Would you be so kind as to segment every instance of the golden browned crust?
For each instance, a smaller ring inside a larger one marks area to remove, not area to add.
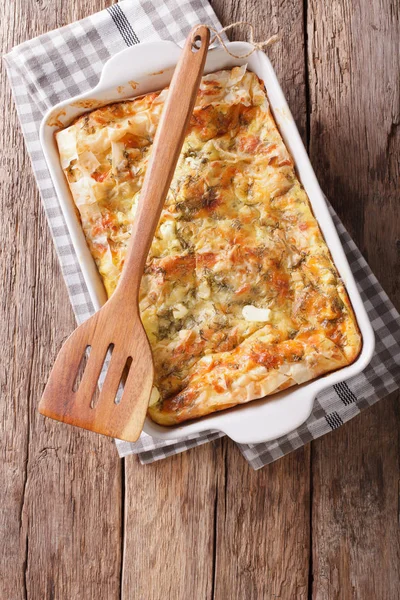
[[[142,282],[140,300],[141,316],[153,349],[156,372],[156,385],[149,408],[151,418],[164,425],[174,424],[264,396],[309,380],[353,362],[361,349],[361,339],[345,288],[338,275],[306,195],[296,175],[292,161],[272,117],[262,83],[242,66],[204,77],[178,165],[153,243]],[[57,136],[62,164],[80,215],[86,238],[109,295],[114,291],[122,268],[137,201],[165,95],[165,91],[112,105],[88,113]]]

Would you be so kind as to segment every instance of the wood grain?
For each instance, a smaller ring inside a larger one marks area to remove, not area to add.
[[[317,600],[377,599],[392,600],[400,597],[400,568],[399,501],[399,397],[384,400],[330,435],[323,438],[313,445],[313,470],[312,547],[313,597]]]
[[[154,466],[159,486],[163,493],[152,500],[152,522],[159,521],[159,531],[173,531],[168,542],[159,533],[150,541],[151,555],[156,557],[161,573],[155,578],[144,575],[143,566],[149,571],[148,559],[139,552],[144,535],[149,536],[140,525],[146,519],[146,498],[135,500],[136,490],[143,487],[144,475],[130,459],[126,461],[126,513],[128,522],[138,523],[137,527],[127,530],[126,549],[124,556],[124,576],[123,599],[127,598],[135,583],[139,598],[160,599],[160,590],[167,590],[170,598],[200,598],[220,600],[274,598],[307,599],[309,559],[309,500],[310,448],[305,448],[256,473],[246,464],[234,444],[226,440],[215,443],[219,451],[207,462],[197,456],[199,449],[191,451],[186,457],[177,457]],[[261,4],[256,0],[238,3],[215,0],[210,3],[224,24],[239,20],[249,20],[257,24],[256,39],[265,39],[280,26],[289,28],[290,36],[271,49],[271,59],[276,67],[301,132],[306,135],[305,53],[303,31],[303,3],[290,0],[288,10],[279,2]],[[169,525],[182,499],[192,508],[192,520],[179,531]],[[180,460],[187,460],[187,477],[177,477],[172,469],[179,469]],[[194,549],[190,552],[188,542],[197,530]],[[172,479],[173,490],[172,495],[167,485]],[[162,560],[167,550],[167,560]],[[199,569],[199,559],[204,572]]]
[[[277,598],[303,600],[308,598],[308,573],[310,550],[309,543],[310,489],[309,485],[310,457],[309,448],[303,448],[256,472],[244,463],[235,445],[230,441],[224,443],[225,469],[218,488],[215,584],[214,598],[220,600],[253,600]]]
[[[399,36],[399,3],[395,0],[376,0],[366,3],[338,0],[329,4],[311,0],[308,11],[311,159],[324,190],[393,300],[400,306],[399,270],[400,200],[399,194],[400,110],[399,72],[400,60],[397,52]],[[312,555],[313,597],[318,600],[374,599],[391,600],[400,597],[399,564],[400,548],[399,515],[399,396],[395,394],[333,433],[313,443]]]
[[[225,599],[289,600],[307,598],[322,600],[393,600],[400,596],[398,513],[399,447],[400,420],[397,397],[392,396],[326,437],[308,446],[257,472],[251,471],[232,442],[223,440],[143,468],[134,456],[120,462],[110,441],[41,419],[35,408],[59,345],[75,325],[42,210],[1,64],[1,89],[6,109],[1,124],[1,271],[3,290],[0,306],[2,359],[0,369],[2,400],[0,407],[1,451],[0,474],[0,599],[55,600],[96,598],[100,600]],[[259,39],[281,30],[281,42],[268,50],[305,141],[309,130],[311,157],[322,186],[389,293],[399,306],[400,233],[399,188],[398,2],[394,0],[349,1],[283,0],[212,0],[212,4],[224,24],[244,18],[256,23]],[[104,0],[18,0],[6,4],[0,26],[4,48],[105,7]]]
[[[142,468],[133,457],[126,458],[126,520],[122,599],[153,600],[169,599],[183,600],[190,599],[212,600],[213,596],[216,503],[217,491],[221,486],[220,476],[223,460],[219,442],[194,449]]]
[[[306,447],[255,473],[243,460],[237,448],[229,440],[223,440],[224,462],[222,474],[219,479],[217,509],[216,564],[214,576],[214,599],[219,600],[252,600],[280,598],[302,600],[308,597],[309,539],[310,529],[309,511],[310,491],[310,448]],[[223,24],[243,20],[255,24],[255,40],[261,40],[278,31],[282,33],[280,41],[268,50],[268,54],[277,73],[305,143],[307,128],[305,65],[305,53],[303,29],[303,2],[295,0],[283,3],[276,1],[262,3],[257,0],[247,0],[239,3],[228,0],[213,0],[212,5]],[[240,29],[236,36],[242,36]]]
[[[5,600],[87,598],[119,599],[121,562],[121,465],[112,442],[47,421],[37,413],[37,404],[56,353],[62,341],[75,325],[38,195],[2,64],[1,81],[5,119],[1,119],[1,138],[3,151],[1,161],[1,275],[2,279],[0,344],[2,349],[0,421],[1,434],[0,487],[0,597]],[[3,50],[60,24],[53,2],[28,2],[20,1],[4,4],[5,18],[1,20]],[[71,20],[72,13],[58,1],[56,9],[63,10],[66,20]],[[93,11],[99,2],[86,2],[86,11]]]

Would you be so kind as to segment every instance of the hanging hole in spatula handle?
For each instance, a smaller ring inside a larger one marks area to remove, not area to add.
[[[209,44],[209,31],[207,27],[203,25],[199,25],[198,27],[192,30],[191,37],[192,37],[191,48],[193,53],[197,52],[201,49],[203,44]]]
[[[198,34],[194,39],[192,43],[192,52],[197,52],[199,49],[200,51],[202,40],[201,38]]]

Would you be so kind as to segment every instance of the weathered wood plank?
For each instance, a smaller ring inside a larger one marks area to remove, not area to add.
[[[212,600],[215,511],[216,490],[219,485],[218,468],[222,460],[220,442],[215,442],[144,467],[139,464],[137,457],[127,457],[126,464],[125,543],[122,596],[123,600],[135,599],[158,600],[162,598]]]
[[[313,599],[318,600],[376,599],[389,600],[400,597],[400,541],[398,515],[399,505],[399,445],[398,441],[399,421],[399,396],[382,401],[338,430],[316,442],[313,447],[313,468],[312,545]]]
[[[250,598],[306,598],[308,593],[319,599],[378,598],[391,600],[399,596],[399,543],[397,514],[399,410],[395,397],[378,405],[333,434],[316,442],[313,452],[313,589],[308,590],[309,519],[309,448],[305,448],[254,474],[230,441],[207,446],[147,467],[141,467],[133,456],[126,461],[125,554],[122,592],[124,598]],[[2,138],[5,150],[1,163],[2,249],[1,271],[3,284],[0,319],[2,403],[0,407],[1,447],[0,477],[3,485],[0,495],[0,598],[119,598],[122,529],[121,466],[111,442],[43,420],[36,414],[36,403],[62,339],[69,333],[74,323],[38,198],[13,109],[2,121]],[[309,0],[308,15],[312,161],[326,192],[392,297],[398,299],[398,237],[400,229],[398,203],[399,106],[397,49],[398,33],[398,3],[394,0],[375,0],[362,8],[347,0],[327,4]],[[257,38],[266,38],[279,27],[282,32],[282,42],[268,50],[304,139],[307,131],[302,2],[215,0],[211,2],[224,24],[244,18],[257,24]],[[106,2],[19,1],[5,5],[6,15],[1,24],[4,48],[102,8]],[[2,91],[6,107],[12,104],[2,69]]]
[[[277,598],[303,600],[308,598],[310,497],[309,477],[310,469],[310,447],[303,448],[256,472],[245,463],[232,442],[225,442],[225,473],[218,486],[215,586],[214,599],[219,600],[256,600]]]
[[[198,449],[184,456],[146,468],[155,482],[153,494],[149,497],[146,482],[149,476],[129,458],[126,463],[126,511],[127,521],[124,564],[123,598],[128,598],[134,588],[138,596],[156,600],[163,589],[170,598],[212,598],[224,599],[273,597],[274,593],[287,597],[306,598],[308,586],[309,528],[309,448],[305,449],[256,474],[251,470],[232,443],[223,441],[223,451],[211,454],[209,448]],[[264,15],[260,16],[257,2],[236,3],[213,0],[212,5],[224,24],[243,19],[256,23],[269,22],[269,16],[273,15],[271,27],[257,29],[258,38],[266,38],[281,23],[285,22],[294,37],[271,50],[272,59],[283,78],[283,86],[288,95],[301,131],[305,134],[306,126],[302,2],[292,2],[287,13],[275,2],[271,11],[264,5]],[[182,521],[180,527],[175,524],[184,498],[184,506],[192,507],[192,519]],[[279,497],[281,514],[277,516],[276,503]],[[296,52],[290,53],[290,44],[295,44]],[[164,531],[172,532],[165,540]],[[290,54],[290,69],[286,68]],[[216,539],[212,541],[216,527]]]
[[[311,127],[311,158],[323,188],[393,300],[400,306],[398,237],[400,230],[399,191],[400,110],[398,41],[399,37],[399,4],[394,0],[378,0],[361,4],[343,0],[327,3],[310,0],[308,14]],[[391,600],[400,596],[400,577],[399,568],[400,540],[398,518],[399,445],[398,440],[400,424],[398,396],[394,395],[313,445],[313,536],[313,598],[320,600],[377,598]]]
[[[310,523],[309,514],[310,490],[310,448],[304,448],[257,472],[253,471],[243,460],[236,447],[229,440],[224,440],[224,469],[219,465],[217,516],[216,560],[214,590],[214,598],[220,600],[258,600],[262,598],[305,599],[308,593],[309,542]],[[264,40],[273,33],[280,32],[280,41],[268,49],[268,54],[276,70],[294,116],[305,141],[307,117],[306,108],[304,29],[303,2],[299,0],[263,2],[256,0],[233,2],[229,0],[213,0],[212,5],[224,25],[237,21],[248,21],[256,25],[255,40]]]
[[[1,165],[1,211],[0,234],[2,242],[1,272],[2,282],[0,345],[2,350],[1,371],[2,401],[0,405],[0,426],[1,430],[0,491],[0,597],[5,599],[98,598],[118,599],[120,594],[121,546],[121,465],[112,442],[44,419],[37,414],[36,406],[52,363],[61,342],[74,327],[74,320],[46,224],[7,83],[3,65],[1,65],[1,86],[5,109],[1,125],[1,138],[4,149]],[[17,43],[60,25],[58,14],[70,22],[69,2],[25,2],[4,3],[5,14],[1,22],[3,50],[9,49]],[[84,4],[87,15],[100,5],[94,0]],[[74,3],[74,17],[83,16],[78,3]]]

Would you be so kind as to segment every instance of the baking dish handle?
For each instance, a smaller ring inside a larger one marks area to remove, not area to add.
[[[89,91],[91,95],[99,88],[104,90],[104,87],[111,88],[118,86],[124,79],[128,83],[134,83],[142,78],[157,74],[159,71],[160,57],[167,56],[170,63],[169,65],[164,65],[164,70],[175,66],[179,58],[182,49],[172,41],[160,41],[154,42],[143,43],[127,48],[111,57],[104,65],[99,82],[94,90]],[[126,67],[127,62],[134,66],[135,82],[129,82],[133,78]],[[138,61],[142,62],[144,51],[146,54],[146,59],[145,66],[138,68]]]
[[[306,387],[293,390],[289,395],[287,391],[259,400],[255,400],[247,404],[232,410],[230,417],[220,429],[235,442],[241,444],[248,444],[250,439],[253,444],[274,440],[300,427],[310,417],[316,395],[315,390]],[[241,412],[246,409],[246,426],[243,428],[243,419]],[[292,411],[294,401],[296,405],[296,411]]]

